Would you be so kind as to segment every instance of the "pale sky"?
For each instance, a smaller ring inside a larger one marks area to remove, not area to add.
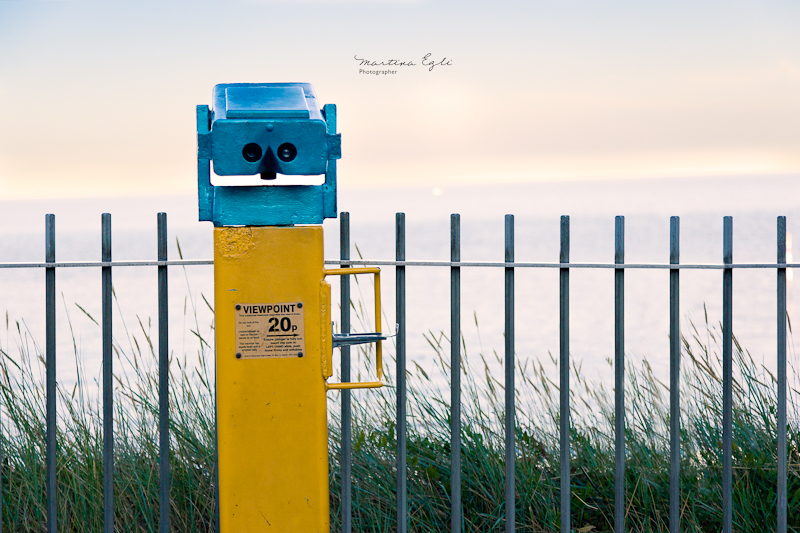
[[[196,190],[195,105],[209,103],[214,84],[238,82],[308,82],[313,84],[322,103],[337,103],[343,154],[339,167],[339,186],[533,181],[542,179],[800,173],[800,3],[793,1],[543,1],[511,2],[370,0],[121,2],[0,0],[0,101],[4,102],[0,132],[0,195],[1,199],[188,193]],[[355,56],[376,61],[401,60],[419,63],[426,54],[452,63],[436,67],[396,67],[396,75],[361,75]]]

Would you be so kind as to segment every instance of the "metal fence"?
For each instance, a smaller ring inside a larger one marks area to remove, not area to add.
[[[461,262],[459,214],[450,216],[450,261],[406,261],[405,214],[396,214],[396,256],[394,261],[354,260],[350,257],[350,213],[340,214],[340,259],[325,262],[343,266],[366,265],[394,267],[396,283],[396,319],[398,326],[396,343],[397,435],[397,532],[408,532],[407,477],[406,313],[406,266],[450,268],[451,339],[461,338],[461,268],[503,268],[505,276],[505,531],[515,531],[515,404],[514,400],[515,336],[515,270],[519,268],[559,269],[560,293],[560,500],[562,533],[571,532],[570,509],[569,283],[571,269],[614,269],[615,390],[615,478],[614,531],[624,532],[625,501],[624,290],[626,269],[661,269],[669,271],[670,397],[670,461],[669,532],[678,533],[680,524],[680,344],[679,301],[680,271],[686,269],[720,270],[723,277],[722,357],[723,361],[723,421],[722,532],[732,533],[733,504],[732,500],[733,276],[734,269],[774,269],[776,273],[777,373],[777,532],[787,531],[787,404],[786,348],[787,344],[786,269],[800,267],[786,262],[786,218],[777,217],[776,263],[733,263],[733,217],[724,217],[722,262],[718,264],[680,264],[680,217],[670,218],[669,264],[625,263],[625,217],[616,217],[614,263],[570,263],[570,217],[561,217],[559,262],[514,262],[514,216],[505,216],[505,254],[502,262]],[[167,269],[171,266],[210,265],[212,260],[167,260],[167,215],[159,212],[157,232],[158,261],[112,261],[111,215],[102,214],[102,260],[97,262],[56,262],[55,215],[47,215],[45,229],[45,263],[0,263],[0,268],[45,268],[46,289],[46,399],[47,533],[56,532],[56,351],[55,326],[56,268],[99,267],[102,272],[102,335],[104,532],[114,531],[113,490],[112,299],[112,269],[119,266],[156,267],[158,272],[159,390],[160,457],[169,458],[168,365],[169,361]],[[451,372],[451,532],[462,532],[461,473],[461,398],[460,371]],[[351,391],[343,389],[341,408],[341,520],[343,533],[351,533]],[[159,461],[160,533],[170,532],[169,501],[170,474],[168,460]],[[341,347],[341,381],[350,381],[350,349]],[[461,343],[452,341],[450,369],[460,369]],[[341,300],[350,301],[350,276],[341,276]],[[350,331],[350,307],[341,305],[341,330]]]

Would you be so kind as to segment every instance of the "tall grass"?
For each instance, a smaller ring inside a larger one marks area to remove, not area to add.
[[[41,533],[46,523],[45,415],[44,354],[23,321],[10,322],[6,312],[6,338],[15,338],[15,351],[0,345],[0,399],[3,419],[2,450],[2,511],[3,531]],[[115,374],[114,459],[115,518],[117,531],[154,532],[158,530],[158,379],[155,354],[149,325],[137,319],[138,331],[130,335],[130,349],[124,350],[116,338],[112,347],[116,360],[131,368],[131,372]],[[213,355],[201,341],[194,365],[185,356],[172,358],[170,371],[171,491],[171,520],[174,531],[214,532],[214,416],[213,383],[209,378]],[[65,532],[94,532],[103,530],[102,395],[99,377],[91,379],[86,372],[73,334],[73,351],[77,380],[71,389],[58,384],[57,448],[58,530]],[[79,306],[79,310],[96,324],[96,320]]]
[[[41,533],[45,519],[45,410],[43,353],[23,322],[10,322],[6,314],[6,338],[14,338],[15,349],[0,345],[0,399],[3,409],[2,516],[4,531]],[[137,331],[129,334],[129,348],[114,342],[115,356],[133,370],[116,378],[115,453],[115,512],[118,531],[155,532],[158,525],[158,414],[156,357],[147,322],[137,320]],[[172,452],[171,518],[174,532],[214,531],[214,458],[213,343],[197,330],[198,353],[172,357],[170,385]],[[718,531],[721,520],[721,382],[718,328],[706,323],[683,339],[681,501],[682,522],[684,531]],[[408,498],[410,531],[449,531],[450,432],[449,401],[440,385],[449,379],[449,341],[443,333],[425,334],[436,360],[432,369],[413,365],[408,371]],[[737,343],[734,352],[734,530],[759,531],[774,529],[776,502],[776,380]],[[547,374],[556,362],[520,358],[517,369],[516,478],[517,531],[536,532],[559,531],[558,385]],[[496,352],[483,353],[463,344],[462,493],[465,531],[499,531],[504,521],[503,385],[488,370]],[[647,361],[628,364],[626,390],[626,518],[629,531],[668,531],[669,472],[667,386],[656,379]],[[58,449],[59,532],[102,531],[102,423],[98,380],[87,377],[75,342],[77,382],[71,390],[59,385]],[[612,531],[614,482],[613,395],[572,367],[572,524],[578,532]],[[386,365],[389,388],[353,394],[353,527],[355,531],[391,531],[395,529],[396,423],[392,363]],[[796,425],[789,428],[789,530],[800,531],[800,434]],[[338,410],[330,409],[331,530],[339,530],[340,478],[338,463],[340,440]],[[790,387],[790,417],[797,418],[798,390]],[[373,355],[368,348],[355,354],[370,363]]]
[[[719,531],[722,518],[721,491],[722,471],[722,391],[719,329],[706,322],[700,331],[692,323],[689,336],[682,338],[681,531]],[[775,377],[734,340],[734,410],[733,414],[734,530],[757,533],[776,529],[777,389]],[[516,476],[516,531],[555,532],[560,530],[559,396],[557,383],[550,379],[541,361],[523,359],[517,367]],[[502,384],[491,373],[484,353],[471,354],[462,343],[463,426],[461,431],[463,527],[465,531],[499,531],[504,525],[504,393]],[[656,378],[646,358],[637,365],[629,362],[626,372],[626,524],[629,531],[669,531],[669,388]],[[614,475],[614,396],[582,375],[579,363],[571,368],[571,506],[574,532],[613,531]],[[418,367],[409,373],[408,486],[410,531],[449,531],[450,432],[449,403],[429,373]],[[392,531],[395,527],[395,426],[393,389],[383,389],[379,401],[364,401],[353,409],[353,527],[355,531]],[[800,531],[800,430],[796,422],[788,428],[789,480],[789,531]],[[449,379],[449,338],[429,331],[426,337],[436,354],[436,369],[445,380]],[[797,420],[799,397],[796,369],[790,369],[789,416]],[[333,462],[332,498],[338,505],[339,477]],[[337,453],[338,435],[332,425],[331,453]],[[338,525],[338,516],[333,513],[334,530]],[[487,357],[500,359],[495,351]],[[476,360],[481,368],[471,367]]]

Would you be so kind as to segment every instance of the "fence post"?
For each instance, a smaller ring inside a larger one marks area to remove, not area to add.
[[[511,533],[515,532],[515,461],[516,457],[515,438],[515,326],[514,314],[515,310],[514,267],[507,264],[515,262],[514,245],[514,216],[508,213],[505,217],[505,303],[505,438],[505,482],[506,532]]]
[[[681,344],[679,306],[679,268],[670,268],[670,322],[669,326],[670,336],[670,459],[670,497],[669,520],[670,533],[678,533],[680,529],[680,368]],[[678,265],[680,261],[680,251],[679,247],[680,225],[679,217],[673,216],[670,220],[670,265]]]
[[[57,532],[57,463],[56,456],[57,452],[56,433],[56,323],[56,284],[55,267],[46,267],[46,418],[46,453],[47,533],[53,533]],[[47,214],[46,219],[45,237],[46,245],[46,263],[55,263],[55,218],[54,214]]]
[[[341,533],[351,533],[352,527],[352,487],[352,483],[351,410],[351,391],[344,388],[341,392],[341,453],[340,462],[341,484]],[[341,320],[341,333],[345,334],[350,332],[350,280],[349,275],[342,275],[340,280],[341,304],[340,308]],[[341,212],[340,217],[340,260],[350,260],[350,212]],[[350,346],[341,346],[341,382],[349,382],[351,378]],[[349,264],[342,263],[341,268],[349,268]]]
[[[398,264],[395,268],[396,278],[396,319],[398,326],[396,342],[397,409],[397,455],[396,459],[397,477],[397,533],[406,533],[408,529],[407,498],[407,396],[406,369],[406,289],[405,266]],[[396,213],[396,261],[405,261],[405,213]]]
[[[777,384],[778,388],[777,425],[777,533],[786,533],[787,529],[787,450],[786,389],[787,383],[786,368],[787,320],[786,299],[787,295],[786,282],[786,266],[777,268]],[[777,220],[777,263],[786,265],[786,216],[780,216]]]
[[[460,436],[461,420],[461,397],[460,384],[461,362],[460,342],[461,338],[460,323],[460,266],[451,266],[451,334],[450,338],[451,350],[451,512],[451,533],[460,533],[462,520],[461,497],[461,440]],[[451,262],[460,262],[460,214],[451,214]]]
[[[726,215],[723,222],[723,262],[725,266],[723,273],[723,411],[723,477],[722,481],[723,533],[732,533],[732,383],[733,379],[732,374],[732,300],[733,296],[732,283],[732,250],[733,240],[732,217]]]
[[[571,515],[570,445],[570,414],[569,381],[570,364],[569,357],[569,267],[561,267],[560,272],[560,359],[559,367],[560,373],[560,458],[561,462],[560,485],[561,533],[570,533]],[[560,261],[562,265],[569,263],[570,239],[570,221],[569,216],[561,216],[560,243]]]
[[[112,330],[112,274],[110,266],[102,266],[102,312],[103,404],[103,485],[104,533],[114,533],[114,504],[113,497],[114,493],[113,480],[114,469],[113,422],[113,369]],[[110,263],[112,259],[111,246],[111,217],[110,213],[103,213],[101,219],[102,262]]]
[[[625,368],[624,345],[624,268],[615,268],[615,376],[615,483],[614,528],[616,533],[623,533],[625,529],[624,507],[625,501],[625,412],[624,394],[625,384],[624,378]],[[616,216],[615,221],[615,264],[620,265],[624,264],[624,232],[625,228],[623,216]]]
[[[159,533],[170,533],[170,451],[169,420],[169,353],[168,330],[168,278],[166,265],[157,266],[158,278],[159,352],[159,502]],[[157,251],[158,261],[167,261],[167,214],[162,212],[157,214]]]

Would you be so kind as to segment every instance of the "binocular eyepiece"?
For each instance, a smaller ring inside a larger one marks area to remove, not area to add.
[[[262,149],[258,144],[254,143],[249,143],[243,148],[242,153],[244,159],[248,162],[252,163],[256,162],[260,160],[262,156]]]
[[[294,160],[297,155],[297,150],[295,146],[290,143],[285,143],[278,147],[278,156],[281,161],[286,162],[290,162]]]
[[[242,149],[242,156],[247,162],[254,163],[261,160],[263,153],[261,146],[256,143],[249,143]],[[278,147],[277,154],[279,159],[284,162],[292,162],[297,156],[297,149],[292,143],[284,143]]]

